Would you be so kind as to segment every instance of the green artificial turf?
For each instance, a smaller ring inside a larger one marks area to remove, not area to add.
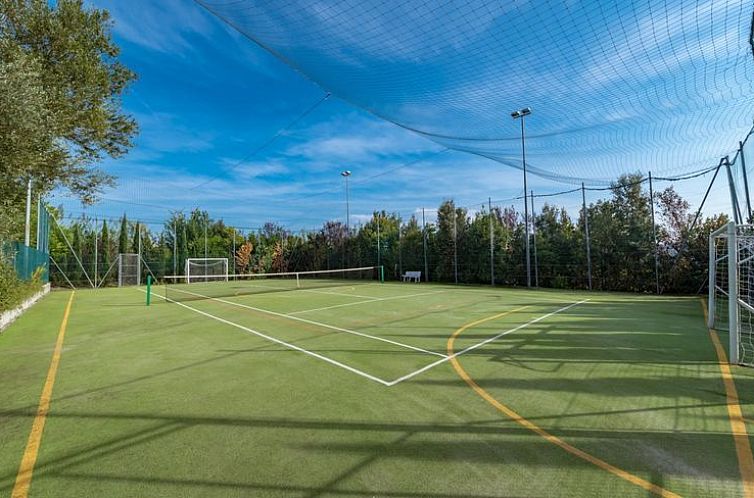
[[[520,415],[576,447],[641,478],[684,496],[742,496],[741,482],[717,359],[704,323],[699,299],[691,298],[386,283],[348,286],[222,296],[168,303],[156,295],[151,307],[144,306],[144,292],[134,288],[76,292],[30,497],[176,496],[439,496],[647,496],[649,492],[568,453],[504,416],[465,384],[447,360],[391,387],[285,345],[292,345],[389,383],[442,359],[449,337],[461,326],[505,311],[518,310],[464,331],[455,342],[456,352],[583,299],[590,299],[457,357],[477,384]],[[0,497],[10,495],[36,410],[69,292],[53,292],[0,336]],[[745,417],[752,418],[753,370],[733,367]],[[184,289],[209,294],[209,284],[192,284]],[[386,339],[393,343],[349,333],[336,328]],[[287,343],[272,342],[253,332]]]

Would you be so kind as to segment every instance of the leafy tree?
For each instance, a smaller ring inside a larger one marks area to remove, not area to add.
[[[5,0],[0,3],[0,60],[10,62],[2,65],[0,93],[0,156],[4,158],[1,174],[6,188],[19,191],[28,177],[35,178],[42,189],[66,188],[86,202],[92,202],[101,188],[112,183],[113,178],[96,168],[103,158],[123,156],[131,146],[137,127],[133,119],[121,112],[120,96],[136,75],[117,60],[119,50],[112,40],[110,15],[105,11],[84,7],[82,0],[59,0],[53,3],[40,0]]]

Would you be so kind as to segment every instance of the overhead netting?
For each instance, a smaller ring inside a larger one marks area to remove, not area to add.
[[[520,125],[511,119],[510,112],[530,105],[534,113],[527,118],[527,166],[532,173],[560,181],[603,186],[624,172],[647,171],[666,176],[689,174],[714,166],[721,156],[735,152],[737,140],[749,130],[754,112],[754,75],[750,41],[752,4],[738,0],[670,1],[591,0],[582,2],[473,0],[379,1],[344,0],[327,2],[260,0],[198,0],[207,9],[334,95],[450,148],[491,158],[509,166],[520,168]]]

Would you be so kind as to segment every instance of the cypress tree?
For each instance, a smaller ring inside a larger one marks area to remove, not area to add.
[[[128,223],[125,213],[121,220],[120,230],[119,234],[118,251],[120,253],[128,253]]]
[[[106,219],[103,223],[100,240],[99,253],[100,268],[106,273],[110,268],[111,261],[110,256],[110,241],[109,232]],[[103,284],[107,285],[107,281],[103,281]],[[108,281],[110,277],[108,274]]]

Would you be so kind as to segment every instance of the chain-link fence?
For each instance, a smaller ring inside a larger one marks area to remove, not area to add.
[[[49,282],[49,254],[31,247],[28,247],[19,242],[7,242],[0,245],[0,263],[13,267],[19,280],[29,281],[36,277],[43,283]]]

